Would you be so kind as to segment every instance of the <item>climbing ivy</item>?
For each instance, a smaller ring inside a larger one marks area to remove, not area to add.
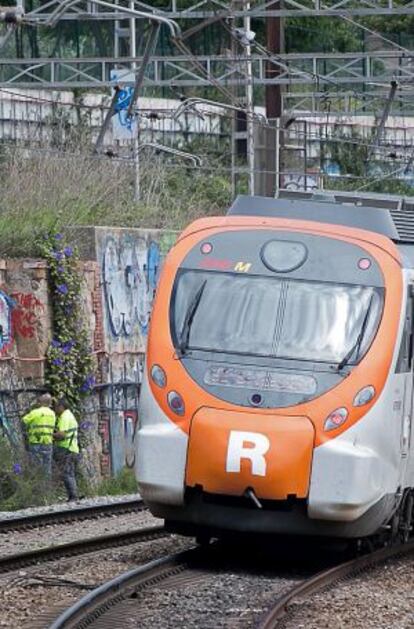
[[[82,280],[78,266],[78,254],[75,248],[68,245],[63,235],[59,233],[50,233],[38,240],[37,247],[40,255],[47,261],[48,265],[53,317],[53,337],[46,354],[46,383],[52,395],[56,398],[65,397],[71,405],[71,410],[79,415],[81,411],[82,399],[92,392],[95,382],[93,360],[86,327],[84,323],[81,305],[81,298]]]

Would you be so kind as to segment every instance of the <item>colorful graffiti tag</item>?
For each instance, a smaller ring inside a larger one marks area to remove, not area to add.
[[[11,294],[12,297],[16,306],[13,310],[12,315],[12,321],[13,329],[15,334],[27,339],[31,339],[35,337],[36,330],[36,326],[40,316],[44,313],[45,308],[43,304],[35,295],[28,293],[15,292]]]
[[[104,248],[102,270],[105,300],[110,330],[115,337],[130,336],[138,329],[141,334],[146,335],[152,303],[158,278],[161,262],[161,257],[159,245],[153,241],[148,241],[143,237],[133,237],[125,235],[118,240],[111,236],[107,237]]]
[[[13,300],[6,294],[0,290],[0,352],[6,349],[13,343],[12,326],[12,311],[14,304]]]
[[[120,411],[112,414],[110,427],[111,447],[111,462],[112,472],[115,474],[119,473],[124,467],[134,468],[135,459],[134,440],[137,424],[137,410],[128,410],[126,411]]]

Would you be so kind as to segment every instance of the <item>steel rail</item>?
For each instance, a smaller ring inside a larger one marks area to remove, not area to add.
[[[75,508],[56,511],[0,520],[0,534],[18,530],[27,530],[42,526],[52,526],[58,524],[67,523],[89,519],[93,519],[142,511],[146,508],[142,500],[134,499],[89,506],[80,506]]]
[[[360,572],[366,570],[379,564],[390,558],[405,555],[414,552],[414,540],[406,544],[384,548],[341,564],[323,571],[307,579],[291,589],[283,595],[278,598],[270,610],[257,627],[257,629],[275,629],[283,618],[288,615],[290,611],[289,606],[298,599],[318,592],[348,577],[351,577]]]
[[[167,579],[175,579],[192,565],[196,559],[203,559],[206,555],[206,549],[198,547],[176,554],[152,561],[118,576],[88,593],[67,609],[50,625],[48,629],[83,629],[91,625],[101,616],[111,608],[140,591],[152,586],[156,586]],[[347,577],[352,576],[392,557],[414,552],[414,541],[407,544],[379,550],[323,571],[307,579],[291,589],[284,595],[278,598],[275,604],[260,624],[258,629],[272,629],[277,626],[278,621],[289,613],[289,604],[297,598],[314,593]]]
[[[0,573],[10,572],[24,566],[32,565],[41,562],[52,561],[57,559],[90,553],[110,548],[120,547],[168,536],[171,535],[161,526],[153,526],[136,530],[74,541],[54,546],[50,546],[21,553],[13,554],[0,557]]]
[[[49,629],[58,629],[83,628],[88,626],[112,607],[136,592],[158,584],[166,579],[177,576],[186,570],[190,561],[204,554],[205,550],[197,547],[192,549],[152,561],[118,576],[90,592],[62,613],[49,627]]]

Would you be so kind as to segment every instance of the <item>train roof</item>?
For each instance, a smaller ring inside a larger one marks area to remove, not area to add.
[[[251,216],[269,216],[296,219],[334,224],[364,229],[384,235],[397,243],[403,243],[414,245],[414,198],[404,198],[391,195],[371,195],[339,192],[315,193],[281,191],[278,198],[241,195],[237,197],[228,211],[228,215]]]

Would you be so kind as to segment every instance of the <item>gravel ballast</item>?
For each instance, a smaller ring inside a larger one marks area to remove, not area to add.
[[[414,629],[414,593],[413,589],[414,555],[405,558],[390,560],[372,570],[350,580],[342,582],[322,593],[312,596],[308,601],[292,604],[292,613],[285,625],[285,629],[321,629],[334,627],[356,629]]]
[[[80,507],[89,507],[116,503],[121,502],[127,502],[131,500],[141,500],[141,496],[137,493],[136,494],[132,494],[113,496],[99,496],[71,502],[64,501],[55,503],[55,504],[36,507],[30,507],[25,509],[12,511],[0,511],[0,520],[9,520],[41,514],[53,513],[59,511],[67,511],[69,512]]]
[[[0,535],[0,554],[4,556],[12,554],[41,548],[53,545],[62,544],[76,540],[93,538],[99,536],[113,534],[156,525],[162,525],[163,521],[155,518],[147,511],[141,511],[133,513],[106,516],[95,519],[43,526],[33,529],[11,532]]]
[[[219,551],[219,560],[193,569],[195,581],[186,578],[177,584],[167,581],[138,594],[137,598],[123,602],[111,610],[92,627],[106,626],[149,629],[160,626],[164,629],[216,629],[253,628],[270,608],[274,600],[307,575],[317,567],[315,548],[306,547],[292,556],[288,550],[284,559],[277,552],[257,551],[244,544],[229,553]],[[29,629],[44,628],[67,607],[87,593],[88,588],[93,588],[116,576],[144,563],[194,546],[192,538],[172,536],[128,546],[50,562],[0,576],[0,627]],[[301,601],[292,605],[292,612],[283,625],[286,629],[361,628],[407,629],[414,627],[414,595],[412,591],[414,560],[412,555],[405,559],[391,560],[379,567],[312,597],[307,602]],[[142,512],[55,526],[8,534],[10,541],[5,544],[0,535],[0,553],[15,552],[20,543],[20,550],[47,545],[124,530],[140,528],[162,523],[147,512]]]
[[[188,548],[192,542],[179,538],[171,537],[137,544],[123,548],[96,552],[91,554],[41,564],[0,577],[0,626],[12,629],[45,629],[51,621],[89,590],[77,586],[95,587],[123,572],[164,555]]]

